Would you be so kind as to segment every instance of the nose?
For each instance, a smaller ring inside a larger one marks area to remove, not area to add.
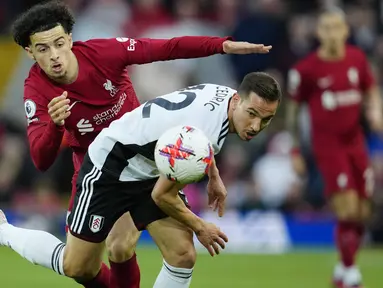
[[[255,132],[259,132],[261,128],[261,119],[257,117],[254,119],[253,120],[251,124],[251,129]]]
[[[55,61],[59,59],[59,56],[57,52],[57,49],[53,48],[51,48],[50,51],[51,51],[51,55],[50,56],[51,60],[55,60]]]

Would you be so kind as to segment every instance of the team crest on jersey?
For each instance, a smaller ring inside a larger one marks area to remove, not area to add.
[[[107,79],[105,83],[104,82],[103,86],[106,91],[109,91],[110,95],[110,96],[114,97],[117,93],[120,90],[115,86],[114,86],[112,82],[110,81],[112,80]]]
[[[358,70],[354,67],[352,67],[348,69],[347,75],[348,79],[351,84],[356,85],[359,83],[359,75]]]
[[[104,220],[105,220],[103,216],[95,215],[91,215],[89,225],[90,229],[93,233],[97,233],[98,232],[102,229],[104,224]]]

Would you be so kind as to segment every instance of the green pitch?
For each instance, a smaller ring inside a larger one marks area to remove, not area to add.
[[[329,282],[333,264],[336,257],[333,251],[325,252],[299,252],[280,255],[222,255],[212,258],[205,254],[199,255],[191,287],[200,288],[208,287],[247,288],[329,288]],[[70,288],[81,287],[69,279],[58,276],[50,270],[34,266],[9,249],[0,248],[0,287],[9,288],[37,288]],[[366,288],[378,288],[383,287],[383,250],[365,250],[360,256],[360,263],[365,280]],[[162,265],[160,254],[153,248],[140,248],[137,253],[141,268],[141,288],[151,288]]]

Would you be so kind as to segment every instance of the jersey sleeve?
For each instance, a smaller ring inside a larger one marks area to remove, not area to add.
[[[107,61],[118,61],[124,66],[136,64],[144,64],[159,61],[205,57],[216,54],[223,54],[223,42],[232,38],[229,37],[225,37],[186,36],[182,37],[177,37],[169,39],[154,39],[146,38],[138,39],[118,37],[120,38],[91,40],[92,45],[94,45],[97,51],[108,58]]]
[[[361,68],[361,77],[360,82],[362,91],[366,92],[368,90],[372,87],[375,83],[374,77],[372,72],[371,67],[365,55],[362,51],[360,51],[361,63],[362,61]]]
[[[307,75],[304,71],[300,66],[296,66],[289,70],[287,80],[287,85],[288,93],[291,99],[299,103],[305,102],[308,100],[309,94],[309,86],[308,82],[309,82]]]
[[[54,124],[49,115],[47,106],[49,101],[32,88],[28,86],[25,86],[24,91],[24,106],[28,125],[27,132],[32,160],[37,169],[44,171],[48,169],[54,162],[58,154],[62,140],[64,131],[64,126],[60,127]]]

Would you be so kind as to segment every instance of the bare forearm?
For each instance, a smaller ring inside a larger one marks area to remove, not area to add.
[[[157,197],[153,194],[153,198],[155,202],[160,208],[161,210],[169,216],[177,220],[183,224],[190,228],[195,232],[200,231],[202,224],[202,220],[188,209],[183,202],[179,196],[169,195],[164,195]]]
[[[219,177],[219,171],[216,165],[215,159],[213,156],[213,160],[209,168],[208,175],[209,179],[210,179],[214,178],[213,179],[217,177]]]
[[[371,129],[375,131],[382,131],[383,129],[383,125],[382,104],[382,100],[380,94],[379,88],[377,86],[373,86],[367,93],[366,101],[365,105],[366,113],[366,117],[369,123]]]

